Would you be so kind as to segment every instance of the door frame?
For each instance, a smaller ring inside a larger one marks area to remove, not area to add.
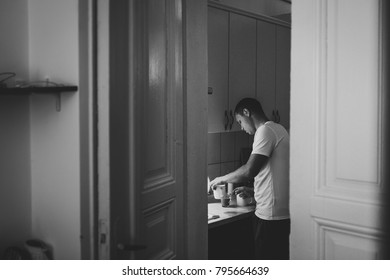
[[[96,39],[96,24],[97,0],[78,1],[79,9],[79,73],[80,124],[80,210],[81,246],[80,259],[97,259],[98,253],[97,244],[97,200],[97,180],[97,139],[97,118],[96,114],[97,110],[97,81],[96,50],[97,46]]]

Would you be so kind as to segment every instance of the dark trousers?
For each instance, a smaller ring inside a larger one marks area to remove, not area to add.
[[[253,221],[252,219],[254,237],[255,249],[255,258],[262,260],[289,260],[289,247],[290,225],[290,219],[278,220],[264,220],[259,218],[255,215],[253,215]]]

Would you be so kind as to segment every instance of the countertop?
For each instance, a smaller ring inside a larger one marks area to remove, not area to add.
[[[255,209],[255,205],[241,206],[234,206],[222,207],[221,203],[219,200],[216,202],[208,202],[208,225],[209,229],[217,226],[238,220],[251,216]],[[214,216],[220,216],[217,218],[211,218]]]

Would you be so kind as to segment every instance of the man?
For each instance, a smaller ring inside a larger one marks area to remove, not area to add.
[[[254,196],[256,203],[256,208],[253,219],[253,226],[255,242],[255,254],[257,259],[289,259],[289,244],[290,226],[289,203],[289,134],[283,126],[268,119],[265,114],[260,103],[256,99],[250,98],[245,98],[238,103],[235,109],[235,118],[243,130],[249,134],[254,136],[252,151],[247,163],[236,170],[223,176],[215,178],[210,184],[211,189],[215,184],[228,183],[244,183],[254,179],[254,186],[253,190],[248,187],[240,187],[233,190],[237,195],[244,196]]]

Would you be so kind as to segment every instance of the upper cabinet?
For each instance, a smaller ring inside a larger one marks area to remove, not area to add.
[[[242,98],[249,97],[255,98],[256,92],[256,20],[252,18],[240,15],[234,13],[230,13],[229,59],[229,89],[228,93],[229,105],[228,109],[230,120],[229,129],[235,131],[240,129],[239,125],[235,122],[234,115],[234,110],[236,105]]]
[[[209,85],[208,94],[208,132],[236,131],[241,129],[234,119],[234,108],[241,99],[247,97],[256,97],[262,104],[268,118],[280,123],[289,129],[290,93],[290,28],[271,21],[264,20],[243,14],[213,7],[208,7],[208,59],[209,63],[208,70]]]
[[[267,117],[272,120],[276,120],[276,102],[275,94],[276,72],[276,28],[275,24],[262,21],[257,21],[257,88],[256,97],[261,103],[264,111]]]
[[[229,13],[225,11],[210,7],[208,10],[208,88],[208,132],[218,132],[227,130],[229,123],[229,116],[227,112],[228,106],[229,60]]]
[[[290,128],[290,62],[291,36],[291,29],[286,27],[278,26],[276,28],[276,62],[275,89],[276,117],[276,121],[284,126],[288,131]]]
[[[270,23],[258,20],[257,23],[257,86],[256,97],[261,103],[266,114],[269,119],[282,124],[288,131],[290,127],[289,121],[290,109],[290,28],[285,27]]]

